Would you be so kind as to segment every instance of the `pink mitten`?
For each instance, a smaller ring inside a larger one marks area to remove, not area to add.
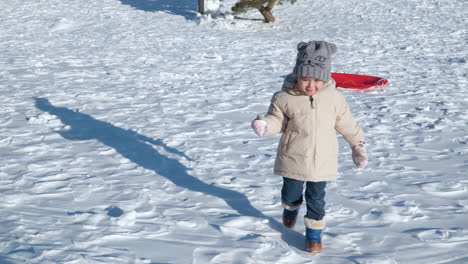
[[[367,166],[368,162],[368,157],[366,151],[365,143],[364,141],[360,141],[351,144],[352,152],[352,158],[355,165],[359,168],[363,168]]]
[[[268,130],[267,126],[267,122],[263,120],[255,119],[257,120],[253,120],[251,126],[256,134],[261,137],[265,135]]]

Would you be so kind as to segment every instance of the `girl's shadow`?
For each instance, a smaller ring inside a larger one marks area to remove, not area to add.
[[[51,104],[47,98],[34,98],[36,108],[49,113],[60,119],[62,123],[71,128],[68,130],[56,132],[66,139],[71,140],[96,140],[114,149],[127,159],[142,167],[153,171],[159,175],[169,180],[174,184],[178,186],[195,192],[199,192],[222,199],[241,216],[249,216],[264,219],[268,219],[270,227],[281,233],[284,241],[293,246],[302,249],[304,236],[292,230],[286,230],[283,225],[271,217],[265,215],[251,204],[246,196],[242,193],[206,183],[193,176],[188,173],[189,169],[177,160],[165,156],[161,154],[150,145],[155,145],[163,148],[168,152],[172,153],[190,160],[185,154],[177,150],[166,145],[159,139],[155,140],[130,130],[126,130],[115,126],[109,123],[95,119],[89,115],[61,107],[57,107]]]
[[[198,6],[198,0],[118,0],[123,4],[128,5],[136,9],[141,10],[148,12],[155,12],[159,11],[166,12],[171,14],[180,15],[184,17],[188,20],[192,20],[196,18]]]

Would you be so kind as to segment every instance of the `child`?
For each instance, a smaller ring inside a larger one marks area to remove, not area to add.
[[[325,187],[327,181],[335,180],[337,175],[337,162],[338,144],[336,132],[337,130],[352,147],[352,158],[357,167],[362,168],[368,164],[363,131],[353,118],[345,98],[335,87],[335,82],[331,77],[331,55],[336,52],[336,45],[323,41],[299,42],[296,63],[293,71],[285,80],[282,91],[275,93],[272,99],[267,116],[260,116],[252,122],[252,127],[258,136],[272,136],[282,131],[282,135],[278,147],[274,168],[274,173],[284,177],[281,193],[283,209],[283,223],[287,228],[292,228],[296,221],[299,209],[303,201],[303,186],[306,182],[305,198],[307,207],[307,213],[304,218],[306,229],[306,251],[314,253],[318,253],[322,251],[321,234],[326,222],[323,218],[325,214]]]

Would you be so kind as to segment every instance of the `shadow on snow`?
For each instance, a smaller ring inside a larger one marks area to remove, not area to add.
[[[246,196],[242,193],[206,183],[193,176],[188,173],[189,169],[177,160],[169,158],[161,154],[149,144],[160,146],[167,151],[184,157],[190,160],[185,154],[177,150],[166,145],[159,139],[155,140],[130,130],[126,130],[115,126],[109,123],[95,119],[89,115],[75,111],[62,107],[57,107],[53,105],[45,98],[34,98],[36,107],[41,110],[49,113],[59,118],[63,124],[69,126],[69,130],[57,132],[64,138],[70,140],[96,140],[114,149],[122,155],[136,164],[142,167],[153,171],[159,175],[166,178],[176,185],[195,192],[199,192],[222,199],[241,216],[249,216],[269,220],[269,226],[282,234],[282,239],[292,246],[302,250],[304,236],[293,230],[288,230],[280,223],[273,218],[265,215],[251,204]]]
[[[160,11],[182,16],[189,20],[195,18],[197,13],[198,7],[198,0],[118,0],[123,4],[128,5],[136,9],[141,10],[148,12],[155,12]]]
[[[14,264],[14,263],[10,258],[0,255],[0,263],[3,264]],[[12,253],[7,253],[10,254]]]

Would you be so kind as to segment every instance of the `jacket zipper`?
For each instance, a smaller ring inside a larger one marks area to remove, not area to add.
[[[310,145],[312,148],[311,154],[312,154],[311,160],[309,162],[308,169],[308,173],[312,174],[309,176],[313,176],[315,173],[315,166],[313,166],[315,163],[315,155],[316,157],[315,148],[316,150],[315,143],[316,145],[315,139],[314,141],[315,137],[316,130],[314,129],[316,125],[315,123],[316,121],[314,107],[314,100],[313,96],[308,97],[310,101],[310,105],[312,112],[311,111],[310,128],[311,133],[310,142],[311,140]]]

